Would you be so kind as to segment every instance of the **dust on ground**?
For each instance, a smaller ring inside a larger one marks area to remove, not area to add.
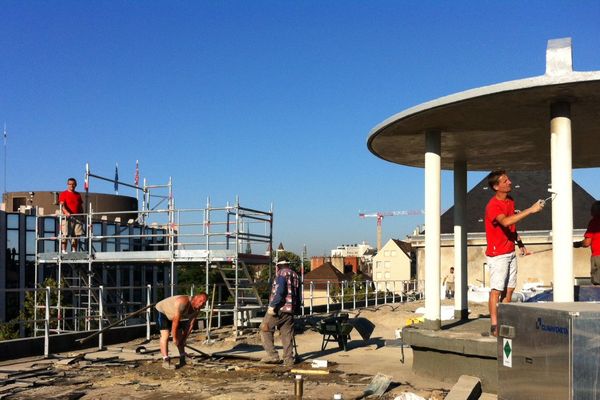
[[[39,359],[14,361],[12,365],[3,364],[0,369],[5,375],[4,386],[0,380],[0,398],[31,399],[183,399],[238,399],[269,400],[293,398],[295,372],[281,365],[267,365],[256,361],[264,356],[256,330],[232,337],[231,327],[217,329],[212,333],[210,342],[201,334],[192,334],[188,344],[198,352],[191,351],[186,365],[176,370],[165,370],[162,366],[157,337],[141,346],[141,340],[108,347],[105,351],[90,350],[84,354],[63,353],[50,360]],[[322,335],[310,328],[296,335],[298,351],[303,360],[292,369],[302,370],[304,399],[331,399],[335,393],[342,393],[345,399],[360,398],[375,375],[382,373],[390,377],[392,383],[381,399],[393,399],[401,393],[407,391],[428,399],[442,400],[455,382],[444,382],[415,375],[411,370],[412,354],[410,348],[385,346],[386,342],[395,339],[395,331],[405,325],[407,319],[415,317],[414,311],[425,304],[421,301],[407,303],[386,304],[373,308],[348,311],[351,317],[359,316],[372,322],[375,327],[369,340],[363,340],[356,332],[352,332],[347,351],[338,348],[337,343],[328,343],[325,350],[321,351]],[[328,360],[327,374],[315,375],[311,364],[313,359]],[[485,304],[472,303],[469,310],[474,318],[487,313]],[[452,305],[450,301],[444,300],[443,305]]]

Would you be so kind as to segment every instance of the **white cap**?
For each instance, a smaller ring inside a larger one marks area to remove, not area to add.
[[[279,261],[275,264],[278,265],[289,265],[290,263],[290,262],[286,260],[281,260],[283,261]]]

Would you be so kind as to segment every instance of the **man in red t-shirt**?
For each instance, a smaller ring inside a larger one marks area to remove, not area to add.
[[[591,247],[592,254],[591,257],[591,273],[590,271],[592,285],[600,285],[600,201],[596,201],[592,204],[591,211],[592,218],[590,221],[582,241],[574,243],[574,247]]]
[[[490,284],[489,307],[491,323],[490,335],[497,336],[497,306],[499,302],[509,303],[517,281],[517,266],[515,250],[515,242],[519,247],[522,255],[528,254],[526,249],[517,232],[515,224],[530,215],[541,211],[544,206],[544,200],[538,200],[529,208],[516,214],[514,201],[509,194],[512,189],[512,183],[504,170],[494,170],[487,177],[489,187],[495,191],[495,195],[491,198],[486,207],[485,214],[485,225],[487,244],[486,254],[487,264],[490,270]]]
[[[84,235],[83,225],[81,221],[82,216],[74,217],[71,214],[79,214],[83,213],[83,202],[80,194],[75,189],[77,185],[77,182],[75,178],[69,178],[67,182],[67,190],[63,191],[59,196],[59,202],[60,210],[64,216],[62,220],[61,229],[63,237],[67,237],[72,238],[71,245],[72,251],[77,251],[78,240],[75,238]],[[66,253],[67,241],[66,239],[61,242],[61,246],[63,253]]]

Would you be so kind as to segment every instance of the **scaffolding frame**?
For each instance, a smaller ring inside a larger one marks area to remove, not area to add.
[[[39,234],[40,218],[51,218],[51,216],[41,216],[36,211],[35,276],[35,286],[39,287],[43,266],[56,266],[57,292],[56,308],[58,315],[56,333],[80,330],[79,313],[83,311],[80,294],[78,304],[65,304],[63,293],[68,291],[63,284],[64,277],[77,278],[80,283],[75,289],[87,291],[84,329],[93,330],[92,321],[97,320],[99,309],[95,308],[92,300],[99,287],[107,284],[104,280],[108,266],[128,266],[132,271],[139,265],[167,265],[169,269],[169,295],[176,294],[178,264],[196,264],[205,268],[205,291],[210,297],[212,290],[209,280],[210,269],[228,266],[235,272],[231,293],[234,301],[230,309],[222,308],[221,312],[228,311],[233,314],[233,325],[235,332],[242,326],[247,326],[252,315],[247,313],[248,309],[264,309],[262,302],[256,291],[258,303],[250,308],[241,293],[248,288],[241,287],[241,282],[247,277],[247,265],[266,265],[269,269],[269,278],[273,267],[270,251],[272,246],[273,207],[266,211],[243,207],[237,196],[234,205],[229,204],[219,207],[214,207],[208,197],[204,208],[175,209],[172,178],[164,185],[149,185],[144,178],[142,187],[127,185],[143,191],[141,210],[96,212],[90,202],[85,213],[72,216],[85,221],[85,236],[78,237],[80,244],[85,243],[84,251],[61,254],[61,241],[76,239],[63,236],[61,226],[65,218],[60,209],[57,218],[57,235],[48,237]],[[116,221],[116,215],[137,214],[137,218],[127,220],[128,234],[124,235],[115,228],[115,235],[95,234],[93,227],[98,222]],[[267,246],[264,254],[247,253],[242,250],[256,248],[259,243]],[[96,266],[100,266],[104,278],[99,284],[92,279]],[[94,301],[96,305],[104,304],[103,317],[110,321],[105,298]],[[67,327],[64,318],[66,310],[74,316],[75,321],[71,327]],[[102,243],[114,244],[114,251],[103,251],[95,246]],[[123,240],[129,241],[129,251],[122,251],[116,244]],[[250,226],[264,225],[264,233],[253,233]],[[44,241],[56,243],[52,247],[58,251],[45,251]],[[87,266],[87,279],[80,279],[83,266]],[[211,317],[208,303],[205,308],[206,319]],[[110,181],[109,179],[93,175],[88,172],[88,176]],[[139,229],[140,233],[133,233],[132,227]],[[38,311],[36,306],[34,316],[36,320]],[[166,277],[162,288],[166,290]],[[153,283],[156,281],[153,266]],[[36,326],[34,331],[44,331]],[[36,291],[34,302],[38,304]],[[166,202],[166,208],[159,208]],[[139,244],[132,247],[132,242]]]

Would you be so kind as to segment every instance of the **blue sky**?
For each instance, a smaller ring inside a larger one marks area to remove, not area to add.
[[[423,170],[391,164],[373,156],[365,147],[369,130],[389,116],[420,103],[462,90],[545,73],[545,44],[551,38],[573,37],[575,70],[600,70],[600,1],[467,2],[393,1],[5,1],[0,2],[0,120],[8,125],[6,190],[63,190],[67,175],[83,179],[86,161],[94,173],[112,178],[117,161],[121,180],[133,182],[135,159],[139,159],[141,176],[156,185],[173,178],[176,203],[181,208],[203,207],[209,195],[214,205],[223,205],[239,196],[243,205],[267,210],[273,202],[275,213],[275,241],[298,253],[305,243],[311,255],[321,255],[341,243],[376,242],[375,219],[358,219],[358,211],[423,209]],[[383,238],[402,238],[424,221],[422,216],[386,218],[383,223]],[[574,178],[596,198],[600,197],[598,170],[575,171]],[[443,172],[443,209],[452,206],[452,172]],[[112,192],[112,185],[92,180],[91,191]],[[482,178],[482,173],[469,173],[469,188]]]

